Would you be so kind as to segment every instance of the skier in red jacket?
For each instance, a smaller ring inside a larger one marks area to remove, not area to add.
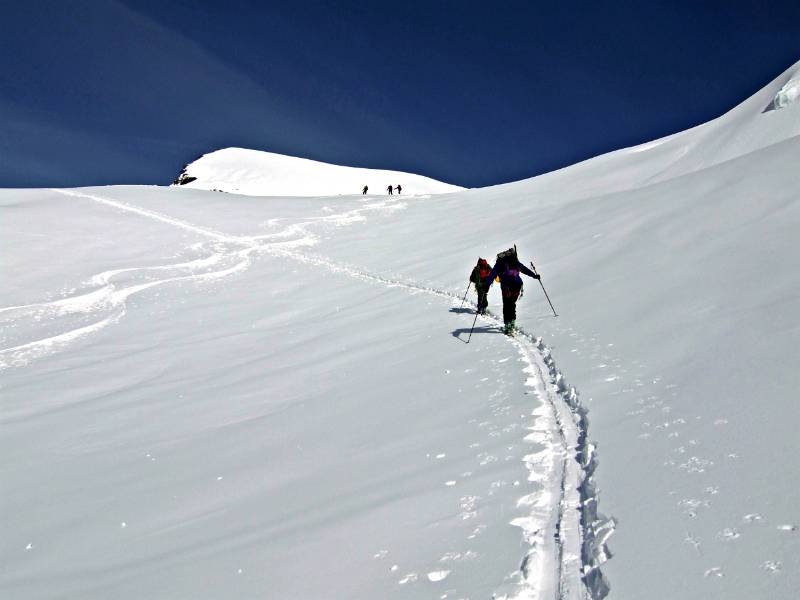
[[[491,284],[491,268],[488,262],[483,258],[479,258],[477,263],[471,272],[469,280],[475,285],[478,297],[478,314],[484,314],[488,306],[488,291]]]

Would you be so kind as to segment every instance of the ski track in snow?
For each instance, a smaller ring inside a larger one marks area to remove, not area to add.
[[[370,200],[357,209],[289,225],[277,232],[251,236],[229,235],[156,212],[119,201],[71,190],[51,189],[55,193],[88,199],[113,208],[164,223],[211,239],[191,246],[187,251],[199,257],[169,264],[109,270],[93,275],[84,285],[85,291],[57,300],[0,308],[0,371],[12,367],[19,367],[64,349],[73,343],[118,322],[126,314],[127,299],[141,292],[171,283],[186,282],[197,284],[223,278],[248,269],[254,253],[315,245],[317,238],[307,228],[316,222],[340,226],[364,220],[363,212],[382,209],[397,210],[406,206],[401,202],[390,203]]]
[[[514,590],[494,597],[509,600],[557,599],[562,600],[597,600],[605,597],[610,589],[599,567],[610,557],[605,545],[615,526],[614,520],[600,516],[592,477],[595,466],[595,445],[589,442],[587,413],[574,387],[568,385],[543,341],[520,328],[515,337],[509,337],[525,367],[526,383],[542,403],[533,412],[534,422],[524,440],[545,449],[524,457],[530,480],[543,488],[518,499],[518,507],[525,513],[509,523],[520,528],[529,548],[522,559]],[[460,294],[406,280],[388,278],[300,251],[316,244],[319,238],[309,230],[310,225],[324,223],[340,226],[365,220],[363,212],[400,210],[407,205],[398,197],[379,200],[369,197],[360,208],[294,223],[277,232],[253,236],[230,235],[123,202],[77,191],[55,189],[51,192],[87,199],[198,234],[210,240],[192,245],[187,251],[200,256],[169,264],[109,270],[94,275],[84,285],[89,290],[57,300],[0,308],[0,370],[28,365],[35,360],[63,350],[77,341],[120,321],[127,313],[127,300],[138,293],[171,283],[212,281],[246,270],[257,253],[287,258],[359,280],[416,294],[423,293],[449,300],[453,305],[461,303]],[[480,321],[500,327],[502,321],[490,311]],[[25,333],[17,340],[13,332],[21,323],[35,334]],[[443,570],[428,575],[431,582],[445,578]]]
[[[517,505],[530,507],[527,515],[512,520],[511,524],[520,527],[530,549],[523,558],[520,567],[521,585],[513,593],[496,596],[497,600],[534,600],[556,598],[560,600],[604,599],[610,588],[599,567],[610,557],[605,544],[617,525],[613,519],[601,516],[597,511],[597,497],[592,477],[596,463],[596,446],[588,441],[588,419],[575,388],[567,384],[542,340],[518,328],[517,335],[508,339],[516,348],[525,365],[526,385],[531,386],[542,403],[533,413],[536,419],[525,441],[544,445],[546,450],[525,457],[530,481],[542,484],[545,489],[520,498]],[[453,305],[459,305],[462,299],[458,294],[432,287],[373,274],[319,257],[288,250],[274,250],[274,254],[324,268],[330,271],[388,287],[402,288],[412,293],[427,293],[450,300]],[[503,321],[488,310],[481,321],[500,327]],[[542,582],[554,581],[552,588]]]

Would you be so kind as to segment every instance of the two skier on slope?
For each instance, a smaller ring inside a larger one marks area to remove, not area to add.
[[[475,282],[473,278],[477,271],[480,284],[476,282],[476,289],[478,293],[478,312],[483,315],[488,305],[487,297],[489,289],[496,278],[500,281],[503,304],[504,333],[511,335],[515,329],[516,311],[516,303],[521,293],[523,285],[520,272],[535,279],[540,279],[539,275],[519,262],[515,247],[498,254],[497,259],[494,266],[485,278],[480,272],[481,261],[488,266],[487,262],[483,259],[479,260],[470,277],[470,281]]]

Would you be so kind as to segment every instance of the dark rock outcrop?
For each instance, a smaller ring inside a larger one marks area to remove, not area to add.
[[[177,178],[173,181],[173,185],[184,185],[196,180],[197,178],[189,175],[187,171],[188,165],[184,165],[181,170]]]

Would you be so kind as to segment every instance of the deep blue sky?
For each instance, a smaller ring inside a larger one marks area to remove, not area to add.
[[[0,187],[59,186],[117,183],[169,183],[184,163],[220,147],[243,146],[355,166],[412,171],[468,187],[526,178],[614,149],[650,140],[709,120],[737,104],[800,59],[800,2],[665,2],[490,2],[454,1],[352,2],[228,0],[0,0]]]

